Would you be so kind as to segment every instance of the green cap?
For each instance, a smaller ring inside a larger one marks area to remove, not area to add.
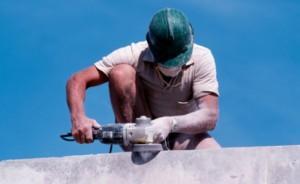
[[[170,8],[166,8],[157,12],[153,17],[150,23],[148,32],[146,36],[147,41],[150,49],[156,61],[161,64],[167,68],[184,65],[190,58],[192,53],[193,47],[193,31],[191,26],[186,16],[182,12],[175,9]]]

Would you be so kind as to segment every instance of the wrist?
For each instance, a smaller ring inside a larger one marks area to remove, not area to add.
[[[73,122],[77,122],[84,118],[86,116],[83,114],[71,114],[71,121]]]
[[[177,118],[171,117],[171,131],[169,132],[174,133],[177,131],[177,127],[178,123],[176,119]]]

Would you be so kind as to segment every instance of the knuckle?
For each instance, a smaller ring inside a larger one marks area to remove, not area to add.
[[[77,143],[81,143],[81,139],[77,137],[75,137],[75,139]]]
[[[90,127],[85,126],[82,128],[82,132],[88,132],[89,128]]]
[[[90,143],[94,141],[90,138],[87,138],[86,141],[88,143]]]
[[[90,139],[88,140],[92,139],[92,134],[90,133],[86,135],[86,139]]]

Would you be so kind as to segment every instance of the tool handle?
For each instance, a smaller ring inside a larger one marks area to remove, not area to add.
[[[102,133],[101,129],[95,128],[93,128],[92,131],[93,136],[93,140],[97,139],[101,139],[102,137]],[[60,136],[62,140],[63,138],[63,140],[71,142],[71,141],[75,141],[74,137],[73,137],[71,132],[69,132],[65,134],[61,134]]]
[[[75,141],[75,139],[73,137],[71,132],[69,132],[65,134],[61,134],[60,136],[63,140],[68,141]]]

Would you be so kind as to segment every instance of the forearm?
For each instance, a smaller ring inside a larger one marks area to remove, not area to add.
[[[100,125],[96,121],[96,120],[86,117],[84,107],[84,101],[87,88],[98,85],[107,81],[107,77],[103,73],[99,72],[95,66],[90,67],[80,71],[76,73],[67,81],[66,90],[67,103],[70,111],[71,120],[72,124],[72,134],[75,139],[78,143],[90,143],[93,141],[92,132],[92,127],[100,128]]]
[[[204,132],[212,130],[215,128],[218,116],[218,111],[214,109],[207,108],[203,108],[194,112],[184,115],[171,117],[174,119],[172,123],[172,132],[184,133],[191,134],[195,134]]]
[[[84,101],[85,97],[86,85],[82,80],[74,75],[68,80],[66,88],[67,98],[67,102],[72,120],[79,118],[80,116],[84,116],[85,113],[84,108]]]

